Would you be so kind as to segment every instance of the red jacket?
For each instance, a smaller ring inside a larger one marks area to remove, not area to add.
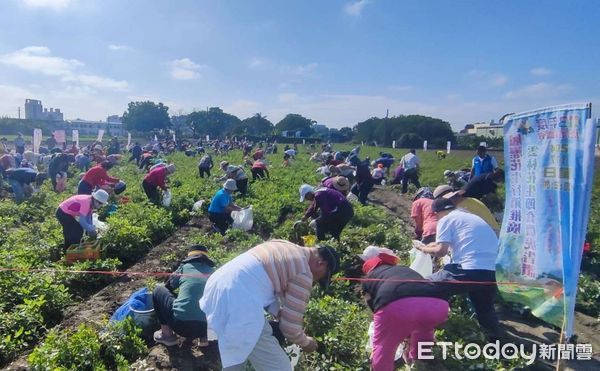
[[[165,166],[161,166],[152,170],[144,177],[144,181],[149,184],[154,186],[159,187],[164,190],[167,190],[166,181],[167,174],[167,170]]]
[[[100,186],[107,184],[113,184],[117,183],[120,179],[109,176],[106,169],[99,165],[97,165],[88,170],[85,174],[82,180],[89,184],[93,187]]]

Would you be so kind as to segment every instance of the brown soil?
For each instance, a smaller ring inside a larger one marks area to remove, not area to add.
[[[135,291],[146,285],[146,277],[133,275],[131,276],[122,276],[83,302],[66,310],[64,321],[56,328],[65,329],[75,329],[79,324],[97,322],[103,318],[108,317]],[[155,346],[150,348],[150,354],[147,359],[146,366],[142,368],[143,362],[138,369],[161,369],[165,370],[174,369],[182,370],[201,369],[216,369],[214,359],[218,360],[218,352],[214,344],[205,349],[210,356],[206,356],[196,347],[189,343],[183,343],[168,350],[162,346]],[[131,272],[167,272],[175,270],[171,263],[166,263],[161,259],[163,255],[176,253],[178,260],[182,259],[185,255],[189,237],[195,232],[202,231],[207,232],[211,230],[210,223],[201,218],[193,220],[162,243],[156,246],[141,260],[126,271]],[[23,355],[4,369],[8,370],[28,370],[27,355]],[[156,280],[164,280],[157,276]]]
[[[517,344],[525,344],[529,346],[533,344],[558,344],[561,330],[551,326],[534,317],[520,314],[508,308],[498,308],[502,326],[507,334],[507,341]],[[595,352],[592,361],[561,361],[561,370],[600,370],[600,335],[600,322],[595,318],[576,312],[574,332],[576,338],[575,343],[582,344],[591,344]],[[409,194],[402,195],[394,188],[380,188],[376,187],[369,196],[369,201],[384,208],[403,221],[410,236],[413,231],[410,213],[412,198]],[[557,364],[544,363],[539,361],[534,364],[534,370],[554,370]]]

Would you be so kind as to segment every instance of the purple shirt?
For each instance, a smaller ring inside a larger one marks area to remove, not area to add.
[[[306,212],[304,217],[308,217],[315,213],[320,208],[323,215],[329,215],[337,211],[338,207],[344,203],[348,202],[345,196],[337,190],[328,188],[321,188],[315,191],[315,198],[313,202]]]
[[[322,185],[327,188],[335,189],[333,185],[333,177],[328,177],[322,181]]]

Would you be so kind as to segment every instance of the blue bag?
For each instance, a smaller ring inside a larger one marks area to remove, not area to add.
[[[110,318],[109,322],[116,322],[125,320],[128,317],[133,317],[134,313],[134,310],[141,311],[145,311],[153,308],[152,297],[151,292],[145,287],[133,293],[115,312]]]

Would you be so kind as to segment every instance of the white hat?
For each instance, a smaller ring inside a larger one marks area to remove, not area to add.
[[[238,189],[236,183],[237,182],[233,179],[227,179],[223,185],[223,187],[224,189],[232,191],[236,191]]]
[[[169,175],[170,174],[171,174],[175,172],[176,171],[176,167],[175,164],[168,164],[167,166],[166,164],[166,169]]]
[[[370,246],[366,247],[362,254],[359,255],[362,260],[365,261],[377,256],[381,253],[382,253],[397,257],[397,255],[391,250],[387,248],[370,245]]]
[[[449,170],[445,170],[444,172],[444,176],[447,177],[448,177],[453,174],[453,172]]]
[[[108,203],[109,196],[107,192],[104,190],[100,189],[92,193],[92,198],[104,205]]]
[[[314,192],[314,187],[311,186],[307,184],[302,184],[304,185],[301,185],[299,190],[300,194],[300,202],[303,202],[307,194],[310,193]]]

